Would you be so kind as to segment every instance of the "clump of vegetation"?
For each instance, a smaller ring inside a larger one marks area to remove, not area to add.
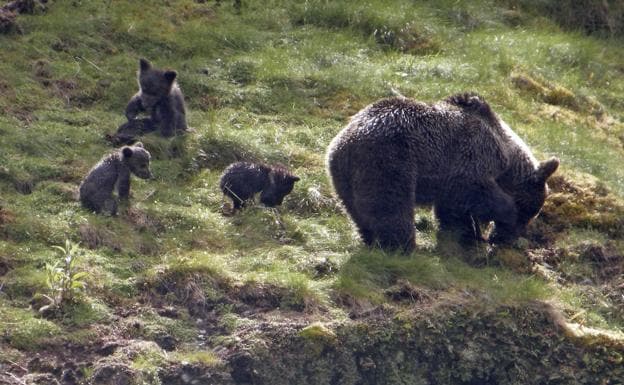
[[[621,1],[615,0],[584,0],[580,1],[572,0],[565,0],[561,1],[555,0],[511,0],[510,4],[519,5],[524,9],[534,14],[545,14],[554,19],[565,28],[576,31],[580,30],[586,33],[612,37],[624,35],[624,5]]]
[[[86,280],[89,276],[88,272],[78,270],[77,263],[80,257],[80,253],[79,244],[66,240],[65,247],[56,245],[52,247],[60,252],[62,259],[57,260],[53,263],[46,263],[45,267],[46,275],[46,283],[49,293],[41,295],[50,302],[38,309],[43,314],[63,309],[67,305],[72,303],[82,295],[87,286]]]
[[[550,185],[552,192],[543,209],[539,219],[551,227],[550,232],[558,232],[575,227],[598,231],[614,239],[621,239],[624,235],[624,203],[603,184],[593,179],[577,180],[572,180],[562,176],[557,176],[552,178]],[[549,229],[539,228],[542,232]]]
[[[222,361],[215,353],[210,351],[197,350],[195,351],[177,351],[173,354],[171,356],[170,360],[179,362],[195,364],[199,364],[210,367],[222,365]]]
[[[325,325],[321,323],[314,323],[309,325],[302,329],[299,333],[300,336],[307,339],[332,340],[336,337],[335,333]]]
[[[408,23],[396,31],[385,26],[376,29],[373,33],[376,42],[383,47],[395,49],[401,52],[411,54],[433,54],[441,49],[441,45],[430,33],[424,32],[413,23]]]
[[[537,96],[547,103],[555,105],[561,105],[576,110],[580,109],[580,104],[578,99],[574,93],[568,89],[560,85],[554,84],[536,79],[526,74],[519,73],[512,75],[511,80],[514,86]]]

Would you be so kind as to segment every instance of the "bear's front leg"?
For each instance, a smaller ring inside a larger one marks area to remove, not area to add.
[[[400,213],[396,213],[394,217],[382,218],[380,222],[382,225],[377,227],[376,232],[378,239],[379,245],[382,249],[394,251],[395,250],[403,252],[405,254],[409,254],[414,251],[416,246],[415,241],[415,230],[413,222],[413,209]],[[367,235],[363,234],[363,237]]]
[[[128,199],[129,197],[130,185],[130,172],[127,170],[121,171],[118,179],[117,184],[118,195],[120,199]]]
[[[160,126],[160,132],[163,137],[172,137],[175,133],[175,112],[168,100],[164,99],[155,106],[152,116],[152,121],[156,124]]]
[[[131,121],[137,118],[140,113],[145,111],[141,101],[141,97],[140,93],[136,93],[130,100],[126,108],[125,114],[128,120]]]
[[[460,242],[465,245],[470,245],[482,239],[479,223],[473,219],[471,215],[465,208],[447,201],[448,202],[441,201],[434,204],[434,211],[439,224],[439,228],[440,232],[450,234]]]
[[[513,199],[509,194],[505,193],[495,181],[487,181],[479,184],[471,189],[469,206],[470,211],[476,219],[477,222],[481,221],[484,222],[495,221],[495,227],[494,232],[488,241],[491,243],[506,243],[514,240],[518,236],[517,221],[517,209]]]

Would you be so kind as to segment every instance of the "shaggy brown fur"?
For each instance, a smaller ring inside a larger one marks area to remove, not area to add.
[[[140,59],[140,67],[138,76],[139,90],[131,99],[126,108],[126,116],[130,122],[136,119],[141,112],[146,112],[150,114],[149,122],[145,122],[141,125],[150,126],[149,130],[159,130],[162,135],[166,137],[172,136],[178,131],[184,131],[188,130],[185,115],[185,108],[184,97],[176,81],[177,73],[171,70],[162,70],[154,68],[150,62],[145,59]]]
[[[282,166],[271,166],[263,164],[243,162],[236,162],[226,168],[220,180],[220,187],[225,195],[232,199],[235,210],[242,208],[247,200],[251,198],[257,193],[261,192],[260,201],[267,206],[272,207],[281,204],[285,196],[291,192],[295,182],[300,181],[299,177],[295,176]]]
[[[113,191],[117,188],[119,199],[128,199],[130,190],[130,177],[131,173],[143,179],[147,179],[152,177],[149,166],[151,156],[143,147],[140,142],[132,146],[125,146],[121,149],[105,157],[91,169],[79,187],[80,201],[84,207],[98,213],[106,213],[114,216],[117,211],[118,201],[113,195]]]
[[[368,245],[378,244],[383,248],[410,251],[415,247],[413,212],[415,205],[433,205],[442,231],[458,232],[463,240],[480,239],[479,222],[495,221],[495,232],[489,241],[497,243],[515,239],[539,211],[547,194],[546,180],[557,169],[559,162],[556,158],[539,164],[522,140],[496,115],[482,98],[474,94],[459,94],[433,105],[402,98],[385,99],[369,105],[354,116],[350,122],[332,141],[327,152],[328,170],[338,197],[355,223],[364,242]]]

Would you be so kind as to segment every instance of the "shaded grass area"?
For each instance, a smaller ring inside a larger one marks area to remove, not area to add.
[[[18,17],[24,34],[0,34],[0,169],[0,323],[9,334],[2,346],[27,351],[70,340],[78,344],[104,337],[123,318],[120,337],[162,342],[165,336],[173,337],[181,360],[216,363],[214,356],[197,353],[198,346],[225,344],[228,334],[270,311],[294,312],[305,317],[346,319],[349,312],[381,306],[412,306],[415,298],[430,303],[440,298],[468,295],[477,303],[521,305],[538,299],[559,302],[568,315],[591,325],[620,331],[624,325],[618,297],[609,292],[619,282],[617,272],[604,277],[603,267],[624,253],[612,207],[621,208],[624,191],[624,82],[620,40],[603,40],[562,31],[550,21],[492,2],[374,0],[361,3],[322,0],[246,2],[240,15],[230,5],[183,0],[152,3],[92,1],[53,2],[44,13]],[[469,254],[457,249],[448,256],[436,249],[435,223],[429,211],[418,215],[427,224],[419,234],[419,253],[407,257],[363,249],[332,193],[324,168],[325,147],[351,115],[371,101],[397,93],[431,102],[468,89],[482,94],[542,159],[553,154],[561,158],[565,182],[555,187],[557,197],[522,248],[475,253],[488,258],[484,267],[471,266]],[[100,217],[83,210],[75,200],[78,184],[92,165],[111,149],[103,138],[123,122],[124,105],[137,88],[135,76],[139,56],[177,70],[188,105],[189,134],[169,140],[149,134],[141,140],[152,155],[153,181],[133,179],[131,203],[116,217]],[[287,164],[302,180],[277,212],[255,206],[230,219],[221,215],[222,196],[217,183],[225,165],[240,160]],[[56,257],[50,246],[63,244],[66,238],[80,243],[84,254],[78,267],[91,275],[86,296],[57,320],[40,317],[33,297],[48,290],[42,268]],[[560,276],[557,280],[536,273],[526,266],[545,263]],[[580,245],[604,246],[602,261]],[[158,313],[171,305],[181,313],[175,318]],[[213,339],[197,338],[197,330],[213,330]],[[588,185],[578,182],[589,173],[600,182]],[[144,369],[162,362],[146,359],[136,364]]]

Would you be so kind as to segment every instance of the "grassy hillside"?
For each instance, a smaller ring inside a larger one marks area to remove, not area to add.
[[[523,337],[518,341],[555,341],[566,349],[539,347],[568,354],[542,365],[568,365],[561,378],[587,382],[617,378],[624,352],[624,74],[623,40],[598,38],[561,30],[554,22],[494,1],[442,1],[374,0],[363,2],[312,0],[298,2],[285,0],[245,1],[239,12],[230,1],[150,1],[51,1],[15,18],[17,26],[0,36],[0,362],[0,381],[34,381],[35,376],[57,376],[71,369],[78,381],[100,383],[111,366],[137,383],[168,384],[191,364],[232,376],[210,378],[217,383],[266,383],[238,353],[262,344],[289,350],[279,331],[322,348],[304,359],[313,361],[334,341],[386,341],[375,328],[344,331],[354,322],[385,319],[398,322],[397,333],[415,344],[439,341],[442,335],[465,332],[464,318]],[[324,168],[324,149],[353,113],[371,102],[397,92],[429,103],[466,90],[480,93],[541,159],[557,155],[563,164],[551,183],[552,195],[524,238],[511,248],[467,250],[436,240],[436,222],[428,208],[416,212],[418,252],[408,257],[364,249],[332,193]],[[130,204],[116,217],[97,216],[81,208],[76,199],[77,186],[90,167],[112,148],[104,138],[125,121],[124,107],[137,88],[136,73],[141,56],[178,72],[193,132],[169,140],[150,134],[141,139],[152,155],[154,180],[133,179]],[[234,217],[223,217],[218,179],[225,166],[236,160],[282,162],[302,178],[278,211],[255,206]],[[76,245],[74,271],[87,272],[72,301],[41,313],[59,281],[52,273],[67,239]],[[495,377],[461,363],[431,383],[465,383]],[[409,382],[398,368],[398,379],[382,373],[385,383]],[[421,332],[403,336],[409,324]],[[430,325],[434,338],[421,333]],[[580,376],[582,369],[598,377]]]

